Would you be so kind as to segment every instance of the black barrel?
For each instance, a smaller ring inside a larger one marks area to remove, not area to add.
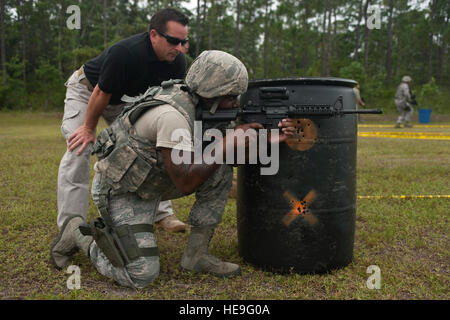
[[[279,172],[274,175],[261,175],[260,165],[243,165],[238,168],[238,179],[237,216],[239,254],[248,262],[264,269],[278,272],[321,273],[345,266],[351,262],[353,255],[356,209],[356,176],[357,120],[355,114],[339,116],[311,116],[296,119],[297,136],[286,143],[281,143],[279,151]],[[251,81],[247,92],[241,98],[241,107],[247,104],[256,105],[334,105],[341,95],[344,110],[355,110],[355,97],[352,89],[356,83],[352,80],[333,78],[295,78],[293,79],[270,79]],[[287,92],[287,97],[267,94],[267,92]]]

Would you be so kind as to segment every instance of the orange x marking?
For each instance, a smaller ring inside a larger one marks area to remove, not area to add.
[[[283,194],[286,199],[291,203],[292,208],[289,213],[284,216],[282,220],[285,225],[287,226],[300,215],[304,217],[310,224],[314,224],[317,222],[317,218],[312,214],[308,208],[308,205],[314,201],[316,197],[316,193],[315,190],[311,190],[304,198],[301,202],[292,195],[292,194],[287,191]]]

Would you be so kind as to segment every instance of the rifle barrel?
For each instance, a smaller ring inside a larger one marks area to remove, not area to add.
[[[363,109],[361,110],[343,110],[343,113],[346,114],[381,114],[383,113],[382,109]]]

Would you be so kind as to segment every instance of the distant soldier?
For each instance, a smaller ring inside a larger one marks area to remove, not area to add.
[[[402,123],[404,123],[404,126],[409,128],[412,127],[410,120],[413,113],[413,109],[411,105],[411,95],[410,91],[409,84],[412,80],[410,76],[404,76],[402,79],[402,83],[398,87],[395,96],[395,104],[400,114],[398,118],[396,123],[395,128],[400,128]]]

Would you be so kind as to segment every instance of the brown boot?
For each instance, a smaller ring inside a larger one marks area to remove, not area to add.
[[[163,228],[165,231],[173,233],[176,232],[185,232],[185,231],[187,227],[183,222],[177,219],[175,215],[170,215],[157,222],[155,222],[155,226],[159,228]]]

